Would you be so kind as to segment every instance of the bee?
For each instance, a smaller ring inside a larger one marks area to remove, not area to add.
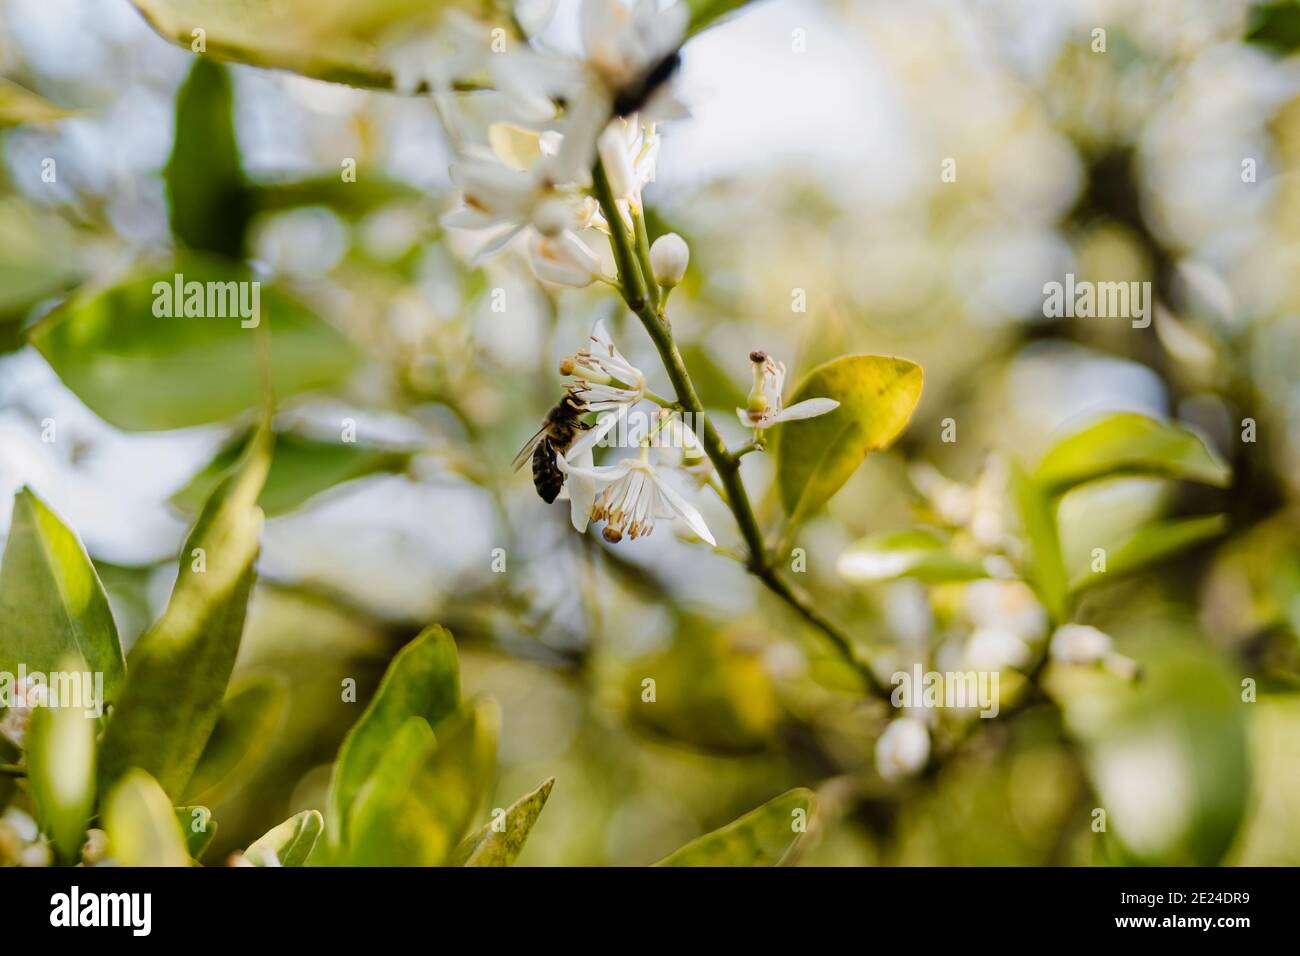
[[[675,74],[681,63],[680,52],[674,51],[653,65],[637,80],[618,92],[614,100],[613,111],[618,116],[625,117],[640,110],[649,100],[653,94]]]
[[[556,455],[565,452],[575,441],[579,433],[590,427],[580,420],[588,411],[587,404],[568,390],[563,397],[546,415],[539,430],[528,440],[515,457],[512,467],[516,472],[531,456],[534,485],[539,496],[548,504],[553,503],[561,490],[565,477],[556,464]]]

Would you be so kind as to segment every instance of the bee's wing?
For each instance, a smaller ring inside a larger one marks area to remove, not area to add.
[[[531,457],[537,446],[545,436],[548,426],[545,423],[524,445],[517,454],[512,464],[512,471],[518,471]]]

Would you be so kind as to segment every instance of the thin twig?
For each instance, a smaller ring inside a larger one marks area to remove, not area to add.
[[[702,424],[701,442],[725,489],[724,501],[733,514],[748,550],[747,570],[826,637],[838,653],[850,664],[874,694],[888,698],[888,691],[881,684],[869,664],[859,657],[849,636],[815,608],[807,596],[784,581],[769,562],[762,533],[740,474],[740,456],[728,451],[719,433],[707,416],[672,334],[670,323],[651,304],[660,297],[646,286],[655,280],[639,269],[639,256],[626,229],[602,163],[598,160],[593,171],[594,192],[609,226],[622,297],[630,310],[639,318],[656,347],[680,405]],[[644,245],[649,241],[643,230],[636,238]]]

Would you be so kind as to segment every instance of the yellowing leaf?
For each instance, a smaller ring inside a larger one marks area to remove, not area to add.
[[[133,770],[123,776],[110,792],[104,805],[103,816],[112,858],[122,866],[165,867],[181,867],[190,865],[190,857],[184,836],[169,800],[160,785],[144,770]]]
[[[773,866],[788,862],[810,825],[816,806],[816,797],[812,791],[800,788],[786,792],[727,825],[703,836],[682,847],[656,865],[662,866]]]
[[[323,818],[317,810],[307,810],[299,813],[274,828],[250,846],[245,853],[248,860],[258,866],[275,865],[286,867],[300,867],[305,865],[323,829]]]
[[[101,790],[135,766],[150,771],[174,800],[182,794],[217,723],[241,638],[259,544],[263,516],[256,505],[270,461],[269,430],[265,425],[258,440],[251,444],[244,465],[221,485],[205,507],[182,550],[179,574],[167,607],[158,622],[139,638],[130,655],[128,675],[101,746]]]
[[[539,787],[522,797],[504,811],[503,826],[498,827],[495,812],[494,819],[460,844],[448,864],[476,867],[512,865],[522,850],[525,842],[546,803],[555,781],[553,777],[543,782]]]
[[[131,0],[157,33],[193,51],[262,67],[285,69],[314,78],[371,88],[394,88],[394,77],[385,56],[385,47],[437,26],[447,8],[472,6],[455,0],[370,0],[361,4],[352,0]]]
[[[813,369],[788,399],[787,406],[818,396],[838,400],[839,407],[826,414],[781,425],[777,451],[777,480],[782,502],[793,526],[819,509],[842,487],[869,452],[885,448],[897,438],[909,421],[921,395],[923,374],[920,366],[904,359],[882,356],[858,355],[837,358]]]
[[[28,781],[42,828],[50,835],[60,858],[67,865],[78,860],[87,824],[92,814],[95,792],[95,716],[79,706],[43,706],[35,709],[31,717],[26,746],[28,761]],[[62,671],[83,671],[84,667],[79,660],[62,662]]]
[[[47,123],[67,118],[77,114],[57,106],[35,93],[4,78],[0,78],[0,128],[29,124]]]

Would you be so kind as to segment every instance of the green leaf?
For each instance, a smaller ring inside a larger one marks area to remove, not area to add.
[[[82,252],[78,245],[76,232],[56,214],[15,197],[2,197],[0,201],[0,353],[22,345],[21,323],[33,305],[45,299],[60,295],[80,281],[85,272]]]
[[[221,712],[186,788],[184,798],[188,802],[217,799],[254,766],[271,746],[284,713],[286,690],[282,679],[267,675],[250,681],[229,693],[223,704]]]
[[[783,505],[793,526],[822,507],[850,477],[869,452],[885,448],[895,440],[909,422],[921,394],[923,377],[921,367],[907,360],[883,356],[859,355],[840,357],[813,369],[790,397],[787,406],[818,396],[837,400],[841,405],[827,414],[782,425],[777,448],[777,480]]]
[[[0,575],[0,670],[16,674],[22,664],[30,671],[56,671],[67,652],[75,652],[91,672],[102,673],[105,700],[115,700],[125,676],[123,655],[110,607],[98,576],[78,537],[29,489],[23,488],[15,497],[12,520]]]
[[[1267,3],[1256,3],[1251,7],[1245,40],[1281,54],[1291,54],[1300,47],[1300,4],[1295,0],[1274,0]]]
[[[1122,863],[1175,866],[1211,866],[1219,863],[1232,844],[1249,803],[1252,776],[1247,735],[1247,710],[1235,677],[1206,649],[1180,637],[1148,642],[1138,652],[1143,678],[1134,685],[1092,668],[1053,668],[1048,689],[1062,704],[1068,731],[1083,744],[1086,768],[1107,814],[1107,835],[1116,840]]]
[[[296,509],[316,495],[337,485],[376,473],[394,473],[402,471],[410,464],[411,453],[353,442],[325,441],[294,432],[277,432],[270,471],[259,504],[268,516],[276,516]],[[172,503],[185,510],[192,510],[201,505],[213,488],[238,460],[249,438],[244,435],[225,447],[182,489],[171,498]]]
[[[266,866],[273,859],[282,867],[305,867],[323,829],[323,817],[317,810],[307,810],[299,813],[275,827],[251,845],[244,855],[257,866]]]
[[[447,7],[482,9],[480,4],[445,0],[372,0],[366,3],[339,0],[131,0],[153,28],[165,38],[197,52],[262,67],[286,69],[313,78],[371,88],[392,88],[395,83],[382,53],[386,44],[413,36],[438,24]],[[196,49],[196,30],[203,30],[204,50]]]
[[[752,2],[754,0],[687,0],[690,13],[688,35],[692,35],[709,26],[719,19],[729,15]]]
[[[130,655],[130,670],[101,746],[101,790],[133,766],[148,770],[174,800],[182,795],[218,720],[242,634],[249,594],[254,580],[263,517],[255,504],[269,467],[270,449],[269,430],[251,445],[242,468],[223,483],[205,507],[183,548],[178,577],[168,605],[159,621],[139,638]]]
[[[1078,591],[1112,580],[1117,576],[1128,574],[1169,557],[1194,545],[1219,535],[1226,530],[1228,523],[1227,515],[1218,514],[1209,516],[1153,522],[1139,528],[1116,546],[1107,549],[1105,572],[1093,572],[1090,567],[1072,579],[1071,590]]]
[[[191,859],[197,861],[214,839],[219,825],[212,817],[210,808],[200,805],[187,805],[175,807],[175,816],[185,838],[187,851]]]
[[[800,788],[786,792],[736,820],[687,844],[656,864],[660,866],[775,866],[789,861],[811,822],[816,806],[816,796],[811,790]]]
[[[176,96],[174,147],[164,172],[173,234],[187,247],[219,254],[234,260],[241,257],[250,213],[233,122],[231,81],[225,67],[214,61],[196,57],[189,74]]]
[[[457,710],[460,704],[459,675],[455,643],[450,634],[439,626],[431,626],[403,648],[393,659],[368,707],[346,737],[340,749],[331,784],[328,821],[332,843],[339,844],[346,838],[346,824],[359,790],[375,769],[394,735],[412,717],[419,717],[432,727]]]
[[[27,736],[28,782],[42,829],[49,834],[60,859],[67,866],[78,861],[87,826],[93,811],[95,792],[95,747],[96,717],[80,706],[40,706],[32,712]],[[65,672],[82,671],[81,660],[65,661],[59,667]]]
[[[0,76],[0,128],[22,125],[48,123],[67,118],[78,114],[59,107],[33,92]]]
[[[439,725],[437,741],[421,717],[411,717],[405,722],[356,797],[348,825],[347,864],[364,866],[433,866],[445,864],[467,832],[489,788],[494,765],[499,714],[494,701],[482,700],[465,706],[459,714]]]
[[[386,178],[376,173],[367,175],[354,182],[344,182],[338,173],[296,181],[259,183],[249,187],[249,199],[256,213],[272,213],[308,206],[323,206],[344,217],[359,217],[391,203],[420,201],[424,194],[406,183]]]
[[[185,838],[169,800],[157,781],[143,770],[131,770],[110,790],[104,804],[103,819],[112,858],[122,866],[167,867],[189,866],[191,861]]]
[[[480,867],[512,865],[519,855],[551,792],[555,777],[550,777],[534,790],[520,798],[504,812],[504,829],[494,830],[495,819],[459,844],[448,865]]]
[[[1107,417],[1059,442],[1044,457],[1033,477],[1052,494],[1061,494],[1078,485],[1103,478],[1126,476],[1160,477],[1195,481],[1225,488],[1232,480],[1229,467],[1193,433],[1174,424],[1164,423],[1136,413],[1119,413]]]
[[[924,530],[912,530],[871,535],[849,546],[838,558],[837,569],[846,580],[858,582],[888,581],[903,578],[914,578],[928,582],[963,581],[987,577],[987,573],[979,563],[964,559],[952,553],[947,542],[940,535]]]
[[[211,257],[191,256],[179,260],[172,268],[137,276],[111,288],[78,296],[48,315],[31,330],[30,339],[63,381],[89,408],[112,425],[127,430],[163,430],[224,421],[264,403],[260,357],[262,333],[269,331],[274,390],[279,400],[307,390],[328,388],[341,382],[357,364],[357,354],[346,338],[295,300],[272,286],[259,286],[257,317],[244,320],[236,309],[212,296],[214,307],[229,317],[181,315],[174,291],[178,274],[187,288],[202,282],[206,291],[235,288],[223,284],[252,282],[252,275],[240,265]],[[251,313],[252,286],[238,286]],[[259,327],[244,327],[244,322],[260,321]]]
[[[1054,621],[1059,623],[1065,619],[1068,594],[1068,579],[1061,548],[1057,515],[1057,502],[1017,464],[1011,463],[1009,487],[1011,498],[1019,517],[1022,532],[1028,547],[1025,557],[1025,575]]]

